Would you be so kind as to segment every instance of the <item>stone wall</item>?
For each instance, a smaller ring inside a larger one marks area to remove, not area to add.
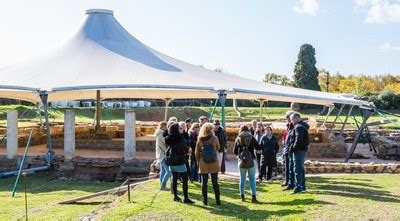
[[[389,164],[359,163],[350,163],[328,162],[323,162],[306,160],[305,165],[306,173],[314,174],[323,173],[385,173],[400,174],[400,164]]]

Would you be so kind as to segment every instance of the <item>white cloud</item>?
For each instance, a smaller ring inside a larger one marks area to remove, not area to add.
[[[356,8],[363,7],[369,8],[368,9],[367,16],[365,20],[368,23],[378,23],[382,24],[387,23],[395,23],[400,22],[400,2],[396,0],[397,1],[383,0],[356,0],[355,3]]]
[[[384,43],[380,48],[381,52],[400,52],[400,46],[393,46],[392,44],[388,43]]]
[[[295,5],[293,8],[293,10],[297,13],[301,14],[305,13],[311,15],[316,15],[320,8],[317,0],[299,0]]]

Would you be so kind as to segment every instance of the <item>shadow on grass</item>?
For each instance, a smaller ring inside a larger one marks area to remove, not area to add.
[[[379,202],[383,202],[400,203],[400,199],[399,196],[391,194],[389,191],[381,190],[383,187],[378,186],[367,182],[348,182],[346,177],[346,181],[341,182],[334,178],[324,177],[311,177],[307,179],[307,181],[313,190],[312,193],[324,195],[332,195],[353,198],[366,199],[375,201]]]

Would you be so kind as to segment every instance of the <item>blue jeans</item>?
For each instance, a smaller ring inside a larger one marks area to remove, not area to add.
[[[198,168],[198,164],[195,158],[193,157],[191,160],[190,176],[191,180],[194,181],[198,181],[199,179]]]
[[[240,182],[239,184],[240,194],[243,195],[245,194],[246,184],[246,180],[247,174],[248,174],[250,185],[251,192],[255,197],[256,193],[256,178],[255,178],[257,167],[256,162],[254,162],[254,166],[251,168],[240,168],[240,163],[238,163],[238,167],[240,175]]]
[[[287,171],[288,177],[288,187],[290,187],[294,188],[295,186],[295,180],[294,163],[294,157],[293,153],[288,153],[288,169],[287,167],[288,173]]]
[[[171,175],[171,171],[170,171],[165,159],[163,159],[160,163],[160,184],[162,188],[166,187],[166,184]]]
[[[294,163],[295,183],[295,191],[302,191],[306,190],[305,183],[305,177],[304,162],[306,154],[306,151],[302,151],[298,150],[300,151],[296,151],[293,153]]]

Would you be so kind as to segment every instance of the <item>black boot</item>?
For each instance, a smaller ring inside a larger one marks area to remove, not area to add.
[[[251,202],[254,203],[258,203],[257,198],[256,200],[256,195],[252,195],[252,199]]]
[[[245,202],[245,197],[242,193],[241,197],[241,201],[244,202]]]

